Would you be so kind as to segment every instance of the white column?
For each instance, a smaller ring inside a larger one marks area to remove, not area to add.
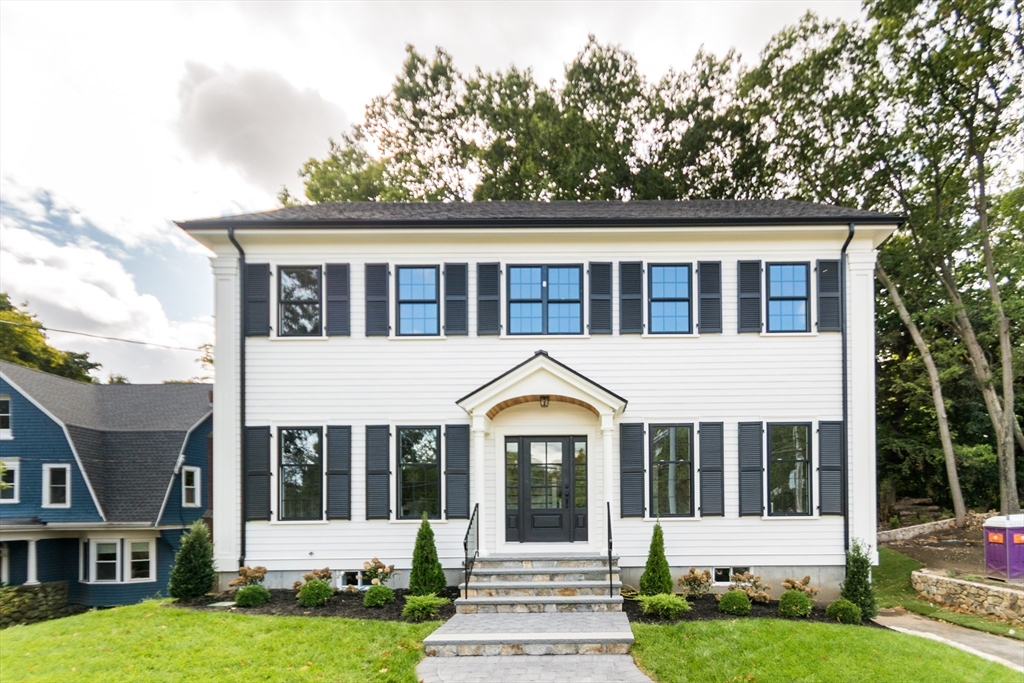
[[[473,458],[475,502],[479,505],[477,512],[477,522],[479,533],[479,552],[480,556],[488,555],[486,542],[488,529],[486,525],[485,458],[485,451],[487,424],[487,415],[473,415],[471,428],[473,440]]]
[[[238,344],[240,329],[238,302],[239,292],[238,263],[235,255],[210,259],[215,279],[215,347],[216,367],[214,397],[213,458],[214,545],[216,570],[220,572],[236,572],[240,549],[240,538],[242,518],[240,506],[241,468],[241,446],[239,442],[239,421]]]
[[[28,541],[27,566],[27,577],[24,585],[33,585],[38,584],[37,540],[33,539]]]
[[[605,504],[600,517],[605,520],[606,528],[608,522],[606,518],[608,509],[608,503],[613,503],[613,488],[614,484],[615,460],[613,452],[614,422],[614,417],[612,413],[603,413],[601,417],[601,428],[603,448],[603,500]]]

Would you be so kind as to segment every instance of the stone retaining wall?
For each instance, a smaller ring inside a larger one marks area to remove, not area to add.
[[[901,540],[906,540],[937,531],[953,528],[956,522],[955,518],[941,520],[884,531],[877,532],[877,541],[879,544]]]
[[[12,625],[33,623],[63,616],[68,612],[69,608],[67,604],[68,586],[66,581],[60,581],[28,586],[20,586],[3,589],[3,593],[0,597],[0,628],[5,628]]]
[[[923,570],[912,572],[911,581],[914,589],[923,599],[935,604],[951,606],[979,614],[995,616],[1012,623],[1024,626],[1024,591],[985,584],[947,577]]]

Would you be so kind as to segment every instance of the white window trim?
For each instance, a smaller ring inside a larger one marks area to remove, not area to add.
[[[20,458],[9,458],[2,461],[8,471],[13,471],[13,481],[12,486],[14,490],[14,497],[10,499],[0,499],[0,504],[18,504],[20,501]]]
[[[8,414],[9,423],[13,423],[13,408],[11,405],[11,399],[10,395],[4,394],[0,394],[0,400],[6,400],[8,403]],[[6,429],[0,429],[0,440],[13,440],[13,435],[11,427]]]
[[[819,428],[819,419],[806,417],[800,418],[786,419],[782,418],[762,421],[763,428],[762,463],[762,489],[763,495],[761,520],[766,521],[797,521],[816,520],[821,518],[819,494],[820,481],[815,479],[818,474],[819,462],[819,453],[814,440]],[[808,424],[808,443],[811,453],[808,472],[808,485],[811,489],[810,503],[812,513],[804,515],[773,515],[769,513],[770,504],[769,477],[770,447],[768,435],[770,425],[790,425],[793,424]]]
[[[279,279],[279,264],[270,264],[271,294],[269,305],[270,311],[270,332],[267,338],[271,341],[291,342],[296,341],[327,341],[331,338],[326,333],[326,262],[317,262],[319,263],[285,264],[284,267],[319,267],[321,271],[321,295],[320,299],[321,335],[280,335],[278,329],[280,324],[279,313],[280,284]]]
[[[157,579],[156,574],[158,570],[157,563],[156,538],[122,537],[113,538],[107,537],[91,537],[80,540],[80,553],[84,553],[85,544],[88,543],[88,574],[83,576],[80,568],[80,583],[102,585],[115,585],[145,583],[155,583]],[[113,543],[116,549],[117,557],[116,561],[117,579],[113,580],[96,580],[96,566],[97,546],[102,543]],[[143,579],[130,579],[131,571],[131,546],[133,542],[146,542],[149,547],[149,553],[150,577]]]
[[[43,464],[42,493],[42,507],[50,509],[66,509],[71,507],[71,468],[70,464]],[[51,503],[50,499],[51,491],[51,472],[56,469],[64,469],[66,472],[66,502],[62,504]]]
[[[439,488],[440,502],[440,514],[438,518],[429,520],[430,524],[447,524],[449,521],[446,508],[447,500],[447,494],[445,470],[447,466],[446,457],[446,445],[445,424],[429,425],[426,420],[422,425],[408,420],[405,424],[393,423],[389,425],[390,433],[394,436],[389,455],[391,466],[391,472],[389,482],[392,498],[391,513],[387,523],[400,525],[407,524],[420,524],[422,519],[403,519],[399,517],[400,496],[399,481],[400,457],[399,450],[400,446],[399,429],[434,428],[439,429],[438,454],[438,460],[440,472],[440,484]]]
[[[643,521],[665,523],[693,522],[702,520],[702,513],[700,503],[700,468],[699,455],[700,451],[699,434],[699,421],[694,420],[689,422],[681,421],[676,422],[668,421],[644,423],[644,514]],[[691,495],[694,514],[689,516],[671,516],[659,517],[651,516],[653,493],[651,486],[651,471],[652,465],[650,447],[651,431],[655,425],[660,427],[673,426],[689,426],[691,430],[692,448],[692,490]],[[667,335],[656,334],[652,337],[662,337]]]
[[[201,467],[186,466],[182,468],[181,481],[182,496],[181,503],[183,508],[198,508],[202,506],[201,497]],[[195,503],[188,503],[186,496],[186,473],[194,472],[194,481],[195,499]]]
[[[331,520],[327,519],[327,449],[326,439],[328,424],[315,423],[296,426],[296,421],[282,422],[272,421],[270,425],[271,431],[271,484],[273,492],[270,503],[270,519],[266,522],[272,526],[307,525],[328,524]],[[280,430],[285,429],[309,429],[318,427],[321,431],[321,515],[320,519],[298,520],[283,520],[278,517],[281,507],[280,474],[281,461],[280,446]]]
[[[89,538],[89,549],[90,553],[89,562],[89,572],[88,583],[101,584],[113,584],[122,583],[119,579],[123,579],[123,574],[121,545],[122,539],[118,538]],[[96,578],[97,573],[96,568],[98,545],[102,543],[111,543],[115,544],[116,554],[115,567],[118,574],[116,578],[112,580],[107,579],[101,580]]]
[[[124,565],[122,569],[122,583],[147,583],[156,581],[156,556],[155,539],[138,539],[126,538],[121,540],[125,545],[124,560]],[[148,543],[149,549],[149,577],[141,579],[131,579],[131,543]]]

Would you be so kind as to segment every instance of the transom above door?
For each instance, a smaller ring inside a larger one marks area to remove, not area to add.
[[[505,444],[506,471],[505,536],[506,542],[570,542],[587,540],[587,439],[581,436],[549,437],[520,437],[506,437]]]

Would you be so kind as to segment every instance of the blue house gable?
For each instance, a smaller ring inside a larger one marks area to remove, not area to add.
[[[211,416],[201,422],[188,436],[184,449],[181,465],[171,481],[163,511],[159,521],[159,526],[186,526],[203,517],[209,503],[210,491],[209,483],[211,474],[209,466],[213,417]]]

